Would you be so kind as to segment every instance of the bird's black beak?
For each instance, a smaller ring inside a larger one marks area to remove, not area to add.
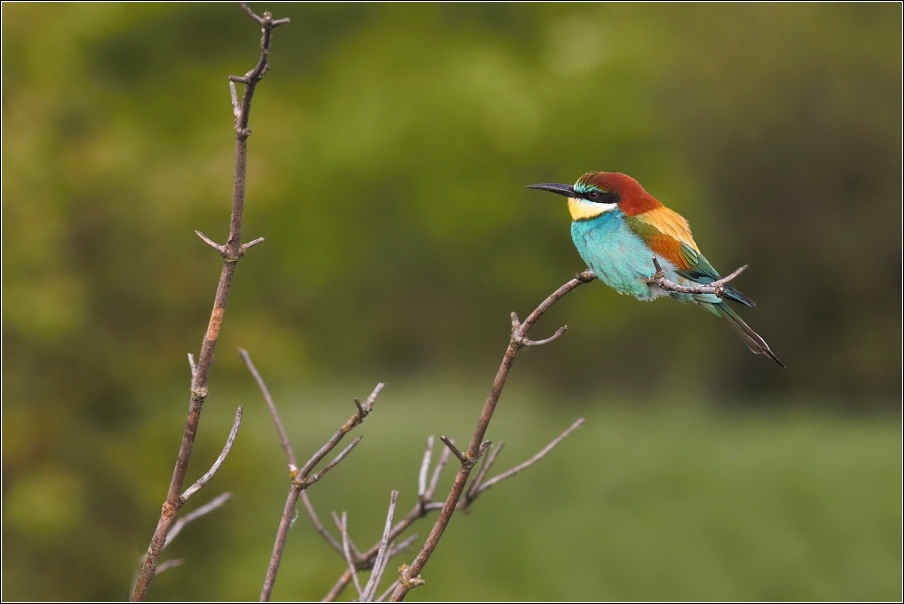
[[[576,198],[581,196],[575,192],[573,186],[565,184],[542,183],[540,184],[533,184],[526,187],[536,189],[547,191],[571,198]]]

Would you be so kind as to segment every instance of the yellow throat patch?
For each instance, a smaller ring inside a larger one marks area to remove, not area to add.
[[[573,221],[584,220],[597,217],[608,211],[618,208],[616,203],[596,203],[578,198],[568,198],[568,207]]]

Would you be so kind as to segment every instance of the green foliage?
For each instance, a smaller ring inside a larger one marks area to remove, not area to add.
[[[217,454],[237,403],[259,400],[228,395],[251,383],[233,350],[247,347],[264,374],[290,392],[308,382],[341,384],[343,398],[365,393],[376,380],[408,385],[419,375],[447,376],[420,391],[422,400],[445,400],[444,389],[491,378],[508,335],[508,312],[527,310],[582,267],[570,239],[562,200],[523,189],[533,182],[574,180],[586,170],[623,170],[690,221],[702,250],[720,271],[752,265],[736,285],[760,304],[742,315],[790,367],[786,372],[751,354],[720,322],[683,304],[636,302],[593,284],[568,297],[537,329],[572,326],[566,339],[518,360],[512,380],[527,379],[567,410],[588,399],[702,396],[736,405],[803,405],[858,411],[898,408],[901,393],[900,300],[886,285],[901,275],[901,28],[896,5],[303,5],[272,7],[294,21],[276,32],[271,72],[259,87],[251,117],[246,236],[268,238],[242,261],[230,299],[193,473]],[[144,549],[165,492],[188,396],[186,352],[198,348],[210,310],[220,261],[191,231],[224,239],[231,192],[233,141],[226,75],[244,73],[256,60],[258,33],[241,11],[222,5],[3,4],[3,353],[4,597],[18,599],[124,598],[133,560]],[[899,478],[889,456],[901,437],[880,421],[794,416],[725,420],[703,415],[701,433],[684,434],[679,415],[600,411],[604,420],[582,429],[582,444],[566,443],[559,459],[597,460],[548,499],[560,524],[531,521],[538,509],[498,492],[469,520],[456,520],[439,556],[468,556],[451,545],[465,522],[494,523],[511,531],[476,569],[491,570],[466,593],[437,588],[411,594],[422,598],[622,598],[839,599],[900,597],[885,581],[900,565]],[[274,442],[265,421],[246,427],[216,486],[236,491],[236,504],[182,543],[206,582],[167,572],[155,584],[159,597],[254,597],[268,554],[283,482],[276,451],[266,464],[254,452]],[[335,570],[311,540],[289,539],[305,577],[280,576],[283,597],[315,597]],[[367,427],[373,460],[404,439],[398,463],[416,463],[426,426],[389,416],[386,437]],[[622,503],[581,495],[589,479],[601,498],[622,480],[599,471],[628,450],[643,460]],[[498,420],[507,438],[533,450],[549,438],[550,409],[533,411],[517,431]],[[570,549],[556,550],[568,519],[597,509],[612,521],[580,532]],[[409,469],[380,483],[361,510],[377,528],[388,490],[413,478]],[[477,411],[470,405],[451,416],[436,411],[432,432],[470,432]],[[564,464],[505,485],[527,499],[541,481],[570,473]],[[321,487],[348,509],[358,487],[335,476]],[[632,439],[613,450],[597,432],[610,424]],[[563,564],[593,536],[580,577]],[[730,465],[736,437],[745,441],[752,467]],[[337,420],[331,412],[304,439],[320,443]],[[673,483],[698,495],[648,496]],[[772,543],[785,544],[789,569],[782,576]],[[454,564],[435,560],[430,585],[441,584],[440,569]],[[699,520],[685,523],[676,514],[692,506]],[[250,500],[265,491],[271,515]],[[515,559],[538,549],[551,558]],[[312,421],[299,409],[295,429]]]

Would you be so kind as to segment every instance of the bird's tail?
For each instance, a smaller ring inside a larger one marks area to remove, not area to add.
[[[725,303],[716,303],[706,305],[716,314],[725,320],[736,332],[752,352],[756,354],[765,354],[771,358],[779,365],[784,368],[784,364],[771,350],[766,342],[754,331]]]

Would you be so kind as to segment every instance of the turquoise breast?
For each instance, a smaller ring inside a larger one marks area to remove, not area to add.
[[[627,227],[620,210],[613,209],[597,217],[572,222],[571,232],[574,243],[581,257],[596,274],[598,278],[621,294],[629,294],[646,301],[657,296],[645,282],[655,274],[655,268],[652,262],[653,253],[640,238]],[[657,255],[659,261],[667,277],[672,280],[677,279],[674,266]]]

